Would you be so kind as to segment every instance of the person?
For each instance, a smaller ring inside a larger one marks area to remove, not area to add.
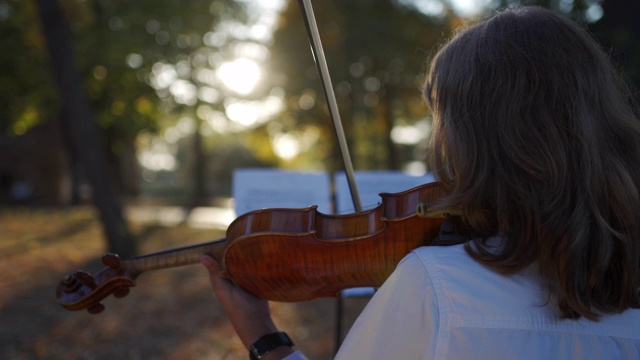
[[[436,207],[459,206],[472,240],[460,245],[421,247],[408,254],[363,310],[346,337],[337,354],[337,359],[640,359],[640,125],[629,89],[607,56],[585,29],[553,11],[531,6],[505,10],[456,34],[433,58],[423,91],[434,121],[430,142],[435,178],[449,191]],[[269,315],[267,302],[252,296],[220,276],[220,265],[207,255],[201,259],[210,274],[213,289],[246,347],[266,334],[279,332]],[[304,355],[289,346],[280,346],[267,353],[262,359],[304,359]]]

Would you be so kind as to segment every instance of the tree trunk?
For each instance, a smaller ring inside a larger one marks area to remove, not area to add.
[[[69,115],[65,105],[63,106],[57,119],[58,126],[61,132],[61,136],[63,141],[63,146],[67,160],[66,164],[68,176],[68,195],[63,204],[72,206],[81,204],[81,196],[80,191],[82,175],[82,169],[80,161],[76,152],[72,151],[73,147],[72,139],[70,139],[70,132],[65,129],[69,126],[68,121]]]
[[[63,105],[67,113],[62,128],[69,140],[71,149],[83,165],[89,182],[92,188],[92,198],[99,211],[108,243],[108,249],[125,257],[135,254],[135,244],[131,241],[126,224],[123,217],[120,203],[110,181],[111,178],[108,173],[106,157],[91,112],[88,99],[82,87],[81,78],[76,68],[72,49],[70,32],[57,1],[47,0],[37,0],[38,6],[43,26],[42,31],[47,43],[53,73]]]
[[[119,166],[117,170],[120,175],[119,180],[121,184],[121,188],[124,195],[130,197],[135,197],[139,195],[140,191],[139,187],[140,169],[137,158],[136,137],[131,135],[127,135],[122,139],[123,149],[118,162]]]
[[[196,207],[206,205],[207,201],[206,178],[207,171],[206,170],[206,158],[202,141],[201,127],[202,123],[200,119],[196,119],[196,129],[193,135],[193,153],[194,159],[192,171],[193,177],[193,188],[191,206]]]

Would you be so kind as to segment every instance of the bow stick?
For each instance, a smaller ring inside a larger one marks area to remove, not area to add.
[[[327,101],[330,114],[338,141],[344,167],[354,207],[357,212],[363,211],[356,183],[355,182],[354,172],[344,131],[338,109],[337,102],[331,81],[328,68],[312,6],[310,0],[299,0],[310,43],[313,56],[320,75],[324,93]]]
[[[359,194],[355,180],[354,172],[345,135],[340,116],[337,103],[321,41],[311,2],[311,0],[299,0],[300,7],[302,11],[302,16],[305,23],[311,47],[313,57],[317,66],[328,107],[338,142],[352,201],[356,212],[360,212],[363,210]],[[342,340],[342,331],[341,322],[343,310],[343,305],[341,297],[336,300],[336,316],[337,320],[336,339],[336,352]]]

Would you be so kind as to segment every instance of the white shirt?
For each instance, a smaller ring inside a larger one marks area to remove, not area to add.
[[[640,309],[627,310],[622,314],[602,317],[598,323],[585,320],[559,320],[553,306],[548,303],[540,287],[537,273],[533,267],[512,276],[500,275],[473,260],[464,250],[462,245],[444,247],[425,247],[417,249],[402,260],[397,269],[371,300],[351,329],[335,359],[596,359],[640,359]]]

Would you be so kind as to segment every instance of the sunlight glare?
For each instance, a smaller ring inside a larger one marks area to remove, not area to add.
[[[438,0],[399,0],[402,5],[411,6],[423,13],[432,16],[441,16],[445,14],[446,7],[445,4],[450,5],[459,16],[466,17],[475,17],[482,13],[485,7],[491,3],[491,0],[452,0],[448,1]]]
[[[218,70],[217,74],[225,86],[231,90],[244,95],[251,93],[260,80],[261,76],[261,71],[259,65],[254,61],[247,58],[240,58],[233,61],[223,63]]]
[[[180,104],[184,104],[190,106],[194,105],[197,101],[197,89],[195,85],[188,81],[181,79],[173,81],[169,87],[169,91],[173,96],[176,102]]]
[[[491,2],[490,0],[456,0],[452,1],[452,5],[457,14],[463,17],[474,17],[479,15]]]
[[[437,0],[400,0],[400,4],[412,6],[419,11],[426,14],[433,16],[439,16],[443,14],[445,9],[444,5],[441,1]]]
[[[253,102],[247,101],[232,100],[228,99],[225,103],[225,107],[226,113],[229,119],[240,124],[248,127],[254,124],[258,121],[260,114],[260,109],[258,105]]]
[[[172,65],[160,62],[156,62],[152,67],[152,85],[156,90],[160,89],[164,89],[168,87],[178,78],[178,74],[176,70]]]
[[[177,167],[178,164],[175,155],[175,149],[164,142],[160,141],[154,141],[149,148],[142,150],[138,156],[139,163],[146,169],[154,171],[174,171]]]
[[[279,134],[274,137],[273,141],[274,151],[276,155],[283,159],[288,160],[292,159],[299,154],[300,150],[300,145],[296,137],[290,134]]]
[[[391,137],[393,142],[397,144],[407,144],[414,145],[419,143],[429,136],[431,129],[430,125],[425,119],[413,125],[397,125],[392,128],[391,133]]]

